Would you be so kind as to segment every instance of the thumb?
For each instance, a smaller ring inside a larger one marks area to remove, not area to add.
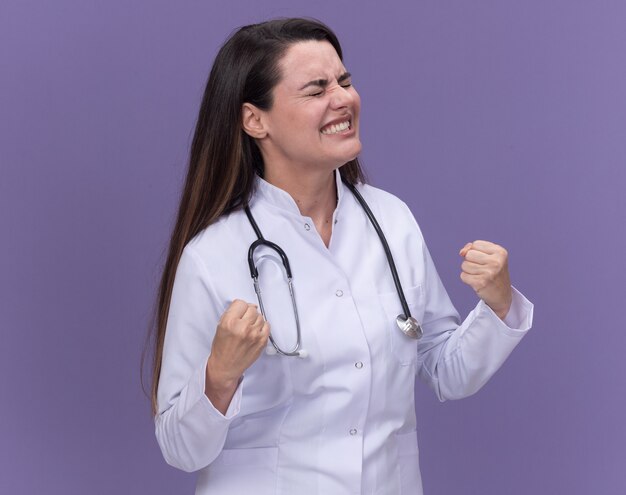
[[[472,243],[468,243],[459,251],[459,255],[462,257],[466,257],[465,256],[469,250],[473,247],[473,245]]]

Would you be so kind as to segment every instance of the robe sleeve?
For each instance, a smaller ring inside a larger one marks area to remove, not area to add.
[[[418,377],[429,384],[441,401],[466,397],[478,391],[500,367],[531,327],[533,315],[533,305],[514,287],[511,309],[503,321],[481,300],[462,322],[447,293],[438,275],[431,256],[422,237],[421,241],[421,254],[424,265],[425,279],[424,287],[425,309],[422,325],[423,336],[418,343]],[[410,216],[421,238],[422,234],[410,210]]]
[[[243,382],[240,383],[225,415],[221,414],[211,403],[204,393],[207,360],[210,353],[211,345],[220,316],[224,310],[215,293],[207,268],[190,244],[184,250],[177,268],[167,323],[157,398],[158,412],[155,418],[156,437],[166,462],[171,465],[188,472],[195,471],[207,466],[217,457],[223,448],[230,423],[239,413],[242,395]]]

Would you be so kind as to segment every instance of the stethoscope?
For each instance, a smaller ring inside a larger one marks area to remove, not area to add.
[[[285,356],[305,357],[309,354],[302,348],[300,324],[292,279],[292,273],[287,255],[278,245],[264,238],[248,206],[244,210],[256,234],[258,239],[251,244],[248,253],[248,262],[250,271],[262,316],[266,321],[266,316],[259,283],[259,274],[254,262],[254,251],[261,246],[265,246],[275,251],[281,258],[287,277],[287,282],[292,303],[296,328],[297,337],[295,346],[289,351],[282,350],[270,334],[269,339],[274,348],[267,347],[268,354],[279,354]],[[367,215],[377,234],[384,249],[394,282],[402,306],[403,314],[396,316],[396,324],[404,334],[413,339],[420,339],[423,333],[420,325],[416,319],[412,317],[400,282],[393,257],[386,239],[375,217],[363,197],[354,186],[342,178],[343,182],[353,194]]]

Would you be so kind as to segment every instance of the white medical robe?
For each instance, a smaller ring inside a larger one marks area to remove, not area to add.
[[[242,209],[222,218],[194,238],[185,248],[177,270],[166,333],[158,394],[157,439],[167,463],[186,471],[199,471],[196,494],[263,495],[422,494],[413,394],[416,376],[430,385],[440,400],[463,398],[477,391],[501,365],[531,326],[533,305],[514,289],[512,308],[503,322],[482,300],[462,323],[438,276],[418,226],[407,206],[393,195],[367,185],[358,186],[387,237],[412,314],[421,322],[425,336],[418,341],[407,338],[394,323],[402,310],[382,246],[365,213],[336,173],[338,197],[330,246],[326,248],[311,219],[302,215],[290,195],[259,178],[250,208],[265,238],[284,248],[291,266],[306,358],[263,354],[245,373],[225,416],[216,410],[204,394],[205,367],[219,316],[235,298],[257,303],[247,262],[248,248],[257,237]],[[284,350],[293,347],[296,337],[296,327],[281,260],[275,252],[261,247],[255,257],[272,334]]]

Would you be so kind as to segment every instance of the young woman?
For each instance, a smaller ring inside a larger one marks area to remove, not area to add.
[[[415,220],[404,202],[365,183],[358,159],[360,98],[342,61],[342,51],[336,36],[322,23],[304,19],[284,19],[243,27],[226,42],[215,59],[203,99],[191,151],[189,169],[159,293],[153,395],[157,439],[167,462],[186,471],[200,471],[196,494],[400,494],[422,494],[413,393],[416,375],[429,384],[441,400],[461,398],[477,391],[495,372],[531,326],[532,305],[510,285],[505,249],[488,241],[469,242],[462,250],[462,279],[476,291],[481,301],[462,323],[442,285]]]

